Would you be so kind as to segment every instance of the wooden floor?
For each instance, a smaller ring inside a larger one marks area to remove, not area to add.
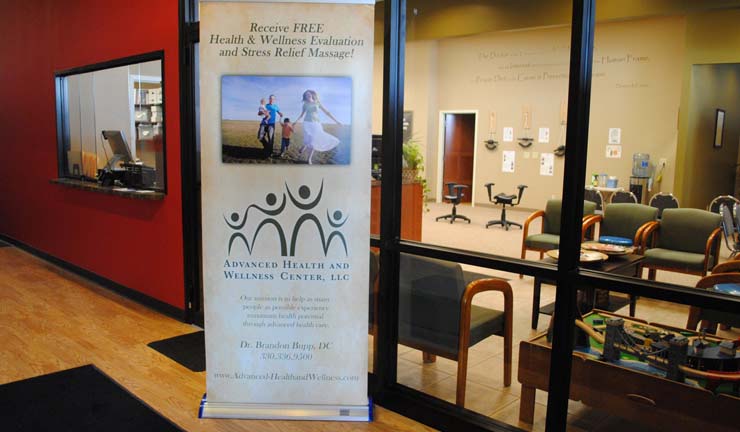
[[[378,406],[375,411],[376,421],[368,423],[220,420],[216,419],[200,420],[197,416],[199,402],[205,390],[205,373],[194,373],[148,347],[146,343],[195,331],[194,327],[176,321],[74,276],[13,247],[0,247],[0,384],[92,363],[154,409],[188,431],[255,431],[278,432],[317,431],[421,431],[432,430]]]

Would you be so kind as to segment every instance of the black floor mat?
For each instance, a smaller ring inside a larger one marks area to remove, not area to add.
[[[149,343],[148,346],[189,369],[196,372],[204,372],[206,367],[205,356],[205,344],[204,331],[200,331]]]
[[[0,428],[4,431],[70,431],[81,432],[104,431],[108,432],[141,431],[161,432],[182,430],[153,410],[91,364],[76,368],[1,385],[0,386]]]

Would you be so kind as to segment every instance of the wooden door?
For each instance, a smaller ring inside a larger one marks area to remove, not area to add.
[[[473,173],[475,125],[475,114],[445,114],[444,150],[443,169],[443,196],[448,193],[446,183],[451,182],[467,185],[462,202],[471,202]]]

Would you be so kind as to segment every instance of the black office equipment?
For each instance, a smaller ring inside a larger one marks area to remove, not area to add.
[[[102,137],[107,141],[112,152],[112,156],[109,157],[104,168],[98,171],[98,179],[103,186],[114,186],[117,180],[121,185],[134,188],[149,188],[153,187],[156,181],[156,169],[142,164],[134,159],[132,155],[128,144],[122,131],[118,130],[103,130]]]

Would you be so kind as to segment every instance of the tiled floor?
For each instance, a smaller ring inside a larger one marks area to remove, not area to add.
[[[537,391],[534,425],[522,423],[518,420],[521,385],[517,381],[518,347],[520,341],[528,339],[545,330],[549,322],[549,316],[541,315],[537,331],[530,329],[533,288],[533,278],[527,276],[520,280],[518,275],[487,269],[464,266],[468,270],[507,278],[514,292],[514,329],[513,378],[511,387],[503,387],[503,338],[491,337],[470,348],[466,397],[466,408],[527,430],[544,431],[547,393]],[[506,231],[498,227],[485,228],[486,221],[500,217],[500,210],[488,207],[461,206],[458,211],[473,219],[470,224],[463,222],[435,222],[435,217],[449,212],[449,205],[429,203],[429,212],[424,214],[422,238],[425,243],[519,258],[523,232],[517,228]],[[456,363],[439,357],[435,363],[423,364],[421,352],[399,345],[398,379],[400,383],[447,401],[454,402],[456,386]],[[571,401],[569,405],[569,429],[576,431],[603,431],[646,430],[638,424],[631,423],[605,412],[589,408],[578,402]],[[681,327],[685,326],[688,310],[687,306],[640,298],[637,307],[637,316],[647,320]],[[658,280],[692,286],[700,278],[676,273],[658,272]],[[503,297],[497,293],[484,293],[476,297],[475,303],[493,308],[503,309]],[[542,285],[542,305],[554,300],[555,290],[552,286]],[[509,220],[521,222],[532,212],[509,210],[507,216]],[[540,231],[539,221],[530,228],[530,233]],[[528,259],[537,260],[539,255],[530,251]],[[724,257],[730,253],[723,248]],[[620,313],[628,313],[625,307]]]

